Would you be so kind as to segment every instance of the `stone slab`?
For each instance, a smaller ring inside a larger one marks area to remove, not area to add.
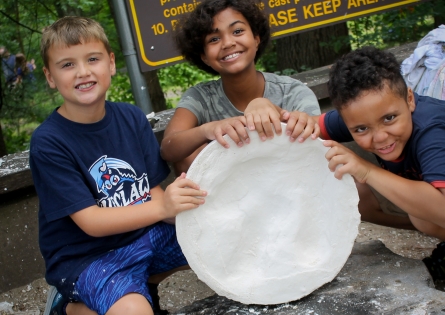
[[[369,241],[360,243],[355,243],[351,255],[343,268],[335,279],[307,296],[297,301],[273,306],[253,305],[245,305],[217,295],[196,302],[173,313],[178,315],[211,314],[273,314],[280,315],[295,314],[328,315],[379,314],[395,314],[399,315],[426,314],[445,314],[445,293],[435,289],[432,279],[422,261],[403,257],[393,253],[380,241]]]

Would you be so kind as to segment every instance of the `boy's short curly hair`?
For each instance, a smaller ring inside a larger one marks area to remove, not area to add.
[[[229,7],[241,13],[247,20],[254,35],[260,37],[260,43],[255,58],[255,63],[263,53],[270,39],[270,29],[268,20],[259,7],[259,0],[205,0],[198,5],[195,10],[188,14],[183,16],[178,22],[174,35],[176,46],[181,54],[185,59],[199,68],[211,74],[219,74],[201,60],[201,56],[204,52],[204,44],[205,37],[213,31],[213,18],[216,14]]]
[[[53,45],[72,46],[91,41],[99,41],[103,43],[109,55],[112,51],[108,39],[101,25],[94,20],[89,18],[76,16],[67,16],[58,20],[49,26],[45,27],[43,31],[41,40],[40,51],[45,67],[48,68],[48,51]]]
[[[405,99],[407,98],[407,86],[401,73],[400,65],[393,54],[388,52],[383,51],[371,46],[367,46],[348,53],[336,61],[330,70],[328,86],[329,95],[333,106],[338,110],[340,110],[345,107],[357,98],[364,91],[380,91],[387,85],[395,94]]]

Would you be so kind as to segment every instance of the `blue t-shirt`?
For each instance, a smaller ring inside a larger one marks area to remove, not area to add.
[[[55,286],[64,296],[71,297],[76,279],[83,269],[100,256],[107,252],[127,245],[148,231],[149,227],[130,232],[103,237],[93,237],[88,235],[79,228],[69,216],[74,213],[94,205],[102,207],[124,206],[151,201],[150,189],[160,184],[167,176],[170,171],[165,161],[160,158],[159,146],[149,123],[142,111],[137,107],[129,104],[105,102],[106,115],[100,122],[89,124],[80,124],[66,119],[55,110],[35,131],[31,139],[30,152],[30,165],[36,189],[40,200],[39,213],[39,241],[40,249],[46,264],[46,279],[48,283]]]
[[[437,188],[445,188],[445,101],[425,96],[420,96],[415,93],[415,100],[416,108],[412,114],[413,130],[400,158],[395,161],[386,161],[376,157],[382,168],[405,178],[413,180],[422,180],[431,184]],[[337,111],[333,110],[325,114],[321,121],[321,129],[324,130],[323,135],[324,139],[331,139],[340,142],[346,142],[353,141],[353,138]]]

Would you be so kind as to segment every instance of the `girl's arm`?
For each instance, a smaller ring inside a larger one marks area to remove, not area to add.
[[[178,108],[175,112],[165,131],[161,146],[161,154],[164,159],[170,162],[176,163],[185,159],[191,155],[202,146],[212,140],[216,140],[222,145],[228,149],[229,145],[223,137],[226,133],[239,147],[248,141],[247,131],[245,129],[245,118],[242,116],[229,118],[218,121],[209,122],[199,126],[196,116],[189,110],[182,108]]]
[[[176,175],[179,176],[182,172],[187,173],[188,170],[198,154],[206,147],[208,143],[207,142],[201,146],[197,149],[190,155],[184,159],[180,161],[172,163],[173,168]]]
[[[161,156],[167,161],[175,163],[180,161],[186,158],[204,144],[208,142],[208,140],[200,131],[198,127],[198,121],[195,115],[189,110],[182,108],[177,108],[166,129],[165,130],[163,139],[161,143]]]

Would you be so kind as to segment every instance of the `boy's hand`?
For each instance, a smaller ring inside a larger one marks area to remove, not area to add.
[[[273,126],[277,135],[279,135],[282,133],[281,124],[281,118],[286,111],[280,108],[272,103],[268,99],[264,98],[256,98],[250,102],[244,112],[248,129],[252,131],[256,129],[258,133],[261,140],[264,141],[268,138],[271,139],[274,137],[274,132],[272,127]]]
[[[319,137],[320,133],[320,128],[318,124],[317,119],[303,112],[296,111],[290,112],[284,112],[282,117],[283,121],[287,122],[286,135],[289,136],[291,142],[297,141],[301,143],[305,141],[310,136],[313,140]]]
[[[353,176],[355,180],[361,183],[366,183],[368,177],[371,170],[374,166],[373,164],[361,158],[353,152],[344,146],[332,140],[327,140],[323,142],[323,145],[330,148],[325,156],[329,163],[328,164],[329,169],[334,173],[335,178],[340,179],[342,178],[344,174],[349,174]]]
[[[226,148],[229,148],[229,144],[227,142],[223,137],[226,133],[240,148],[245,143],[249,143],[250,141],[248,134],[245,128],[246,124],[246,119],[242,115],[237,117],[233,117],[217,121],[210,122],[202,125],[201,126],[205,137],[210,140],[217,140],[220,144]]]
[[[164,195],[165,218],[173,218],[179,213],[183,211],[190,210],[196,208],[200,205],[204,204],[205,201],[203,197],[207,195],[207,191],[200,190],[200,188],[197,184],[190,180],[185,178],[186,174],[182,173],[175,181],[166,188]]]

